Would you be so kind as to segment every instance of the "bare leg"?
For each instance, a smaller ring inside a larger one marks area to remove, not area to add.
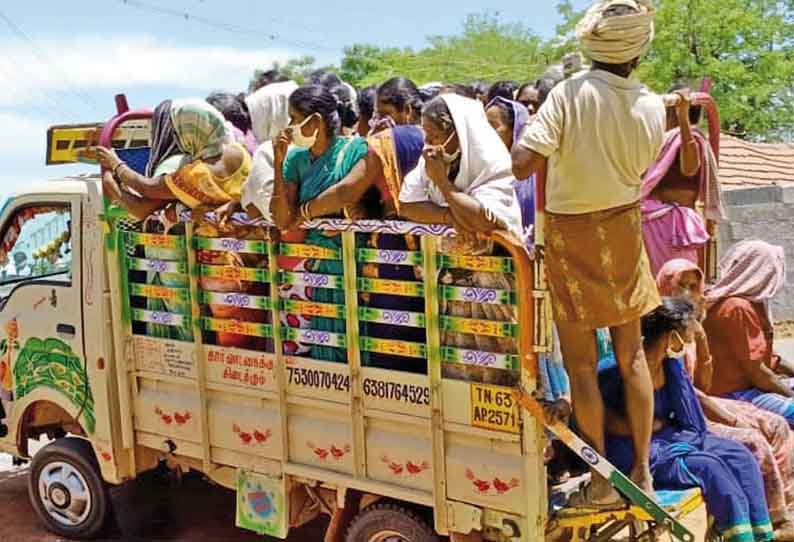
[[[624,384],[626,396],[628,421],[631,430],[635,456],[631,477],[638,486],[649,492],[653,492],[653,484],[649,462],[651,438],[652,434],[654,401],[653,396],[653,385],[642,345],[640,320],[610,329],[616,358]]]
[[[574,417],[583,438],[601,455],[605,455],[604,414],[604,406],[597,379],[597,349],[594,331],[575,324],[561,322],[557,322],[563,358],[570,381]],[[606,501],[619,499],[618,493],[599,475],[593,472],[592,494],[595,499]]]

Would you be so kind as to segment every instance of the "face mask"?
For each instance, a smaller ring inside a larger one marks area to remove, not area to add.
[[[453,163],[461,154],[460,148],[452,154],[447,153],[446,147],[450,142],[456,133],[453,131],[444,143],[440,145],[426,145],[424,150],[429,150],[434,149],[441,152],[442,160],[444,163],[449,164]]]
[[[302,131],[303,126],[314,117],[315,113],[304,119],[304,121],[297,125],[291,125],[289,126],[292,136],[292,143],[297,147],[307,149],[312,147],[315,143],[319,132],[319,128],[315,130],[314,134],[311,136],[305,136]]]
[[[671,336],[671,340],[666,353],[668,358],[675,359],[679,359],[683,357],[685,353],[686,348],[686,344],[677,331],[673,331]],[[680,351],[675,351],[672,346],[672,340],[673,336],[681,344]]]

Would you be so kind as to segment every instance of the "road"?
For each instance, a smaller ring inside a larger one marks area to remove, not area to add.
[[[168,490],[170,514],[160,525],[131,515],[141,511],[140,500],[131,502],[129,496],[114,495],[114,503],[122,515],[117,523],[124,527],[112,526],[101,540],[142,540],[206,542],[222,541],[227,542],[270,542],[275,540],[233,527],[235,500],[232,492],[206,483],[197,477],[187,477],[180,487]],[[28,468],[16,468],[0,472],[0,539],[4,542],[62,542],[65,540],[48,532],[43,528],[29,502],[27,490]],[[318,521],[295,531],[290,535],[289,542],[318,542],[322,540],[325,523]]]

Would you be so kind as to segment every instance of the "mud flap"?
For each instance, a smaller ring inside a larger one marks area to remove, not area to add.
[[[267,535],[281,539],[285,539],[288,534],[288,514],[286,494],[286,481],[283,477],[279,479],[260,474],[242,469],[238,469],[237,473],[236,494],[236,526],[263,535]]]

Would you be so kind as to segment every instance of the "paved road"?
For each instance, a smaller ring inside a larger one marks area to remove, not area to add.
[[[140,512],[143,507],[136,501],[130,502],[128,497],[116,497],[117,508],[125,511],[119,523],[125,525],[123,531],[118,527],[111,528],[102,540],[148,540],[206,542],[222,541],[227,542],[271,542],[272,539],[234,527],[234,496],[232,492],[208,484],[197,478],[186,478],[181,487],[169,491],[171,515],[159,526],[129,515],[133,511]],[[0,473],[0,542],[61,542],[65,540],[46,531],[39,522],[29,502],[27,491],[27,468],[18,468]],[[288,542],[321,542],[325,524],[318,521],[292,533]],[[149,528],[143,531],[142,526],[149,524]]]

